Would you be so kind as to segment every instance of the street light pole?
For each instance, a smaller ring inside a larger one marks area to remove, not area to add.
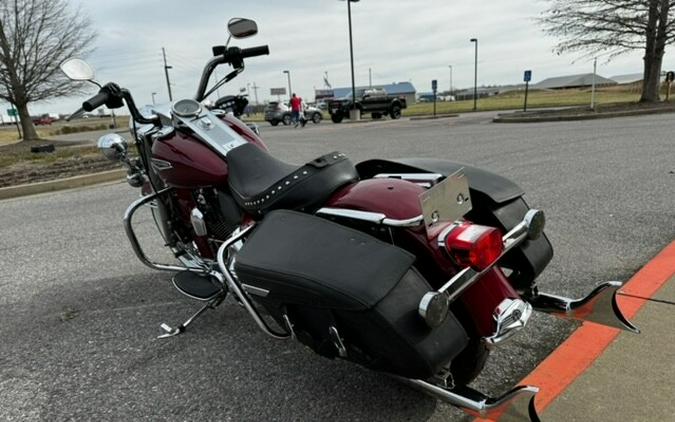
[[[287,74],[288,85],[289,93],[288,91],[289,99],[290,99],[292,94],[291,83],[290,71],[288,70],[284,70],[283,73]]]
[[[477,38],[473,38],[469,41],[475,43],[475,53],[474,74],[474,100],[473,111],[477,111],[477,68],[478,46],[478,40]]]
[[[351,10],[351,2],[357,2],[360,0],[347,0],[348,16],[349,35],[350,49],[351,76],[352,90],[352,110],[356,110],[350,113],[354,114],[349,116],[355,120],[360,120],[360,112],[358,115],[355,106],[356,99],[355,90],[355,75],[354,68],[353,45],[352,31]]]
[[[171,102],[172,100],[172,96],[171,87],[168,70],[173,68],[171,67],[173,66],[167,65],[165,49],[162,46],[162,51],[164,63],[164,68],[166,80],[169,99]]]
[[[452,78],[452,65],[448,65],[449,69],[450,81],[449,95],[452,96],[453,89]]]

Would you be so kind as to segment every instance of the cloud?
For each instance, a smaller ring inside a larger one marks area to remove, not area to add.
[[[243,1],[116,0],[105,2],[77,2],[91,18],[100,35],[96,42],[96,51],[87,59],[97,68],[99,80],[117,82],[130,89],[139,104],[151,102],[151,92],[157,92],[158,101],[168,101],[161,49],[166,48],[174,99],[194,95],[204,63],[210,58],[212,45],[223,45],[227,41],[226,20],[236,16],[251,17],[259,23],[259,35],[248,39],[234,40],[232,44],[244,47],[266,44],[270,45],[270,56],[252,58],[246,62],[246,71],[219,92],[237,93],[241,87],[254,83],[260,87],[259,99],[269,98],[269,88],[287,86],[284,68],[291,71],[293,89],[306,98],[313,99],[313,87],[322,88],[325,71],[334,87],[350,85],[349,48],[346,2],[337,0]],[[440,88],[445,90],[449,84],[449,65],[453,65],[453,86],[467,87],[473,84],[474,49],[468,38],[479,38],[479,84],[507,84],[521,82],[523,69],[532,69],[535,81],[554,76],[593,71],[589,60],[574,62],[575,56],[558,56],[552,53],[556,40],[544,35],[534,20],[547,4],[542,1],[520,0],[480,2],[468,0],[437,0],[398,2],[383,0],[363,0],[352,5],[356,84],[363,85],[368,83],[368,69],[372,68],[374,83],[412,80],[419,91],[429,91],[431,79],[438,79]],[[640,72],[642,54],[638,51],[600,66],[598,72],[606,76]],[[82,98],[68,98],[30,107],[35,112],[67,112],[76,109]],[[218,73],[223,76],[228,69],[220,68]],[[674,63],[666,61],[666,69]]]

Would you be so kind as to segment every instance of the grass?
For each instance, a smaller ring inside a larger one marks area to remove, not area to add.
[[[91,118],[87,119],[80,119],[69,122],[62,121],[58,121],[48,126],[36,126],[37,133],[40,138],[47,139],[50,137],[59,135],[82,132],[105,130],[109,128],[110,118]],[[18,133],[15,125],[0,127],[0,146],[11,144],[18,141]],[[128,126],[128,116],[116,116],[118,128],[123,128]]]
[[[34,164],[45,165],[64,160],[81,157],[96,155],[100,154],[97,148],[92,146],[82,147],[57,148],[55,152],[51,153],[40,153],[38,154],[30,152],[30,145],[26,145],[25,147],[19,148],[14,145],[4,147],[0,147],[0,169],[19,164]],[[35,146],[35,143],[30,144]]]
[[[529,91],[528,96],[528,109],[552,107],[579,106],[590,105],[591,95],[590,89],[570,89],[558,91]],[[524,102],[524,91],[513,91],[491,97],[479,98],[477,102],[478,111],[488,111],[522,109]],[[607,104],[634,103],[639,100],[640,93],[634,89],[617,89],[618,87],[611,87],[596,90],[596,104],[602,105]],[[469,112],[473,110],[473,99],[453,102],[436,102],[436,114]],[[433,103],[417,103],[404,110],[404,115],[411,116],[433,114]]]

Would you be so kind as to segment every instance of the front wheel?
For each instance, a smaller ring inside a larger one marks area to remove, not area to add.
[[[333,114],[331,115],[331,119],[333,123],[341,123],[343,119],[343,118],[342,114],[338,114]]]
[[[291,115],[287,114],[283,116],[282,121],[285,126],[286,126],[290,125],[292,120]]]
[[[391,108],[390,113],[389,113],[391,118],[394,119],[399,119],[401,116],[401,107],[398,105],[393,105]]]
[[[316,112],[313,114],[311,119],[314,124],[318,124],[320,123],[322,119],[322,115],[318,112]]]

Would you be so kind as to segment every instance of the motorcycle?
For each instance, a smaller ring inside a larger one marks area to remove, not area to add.
[[[517,386],[499,397],[491,397],[467,386],[481,372],[490,352],[525,327],[534,310],[568,319],[590,321],[638,333],[638,329],[624,317],[615,300],[621,282],[604,282],[581,300],[540,292],[535,281],[553,257],[553,249],[544,232],[545,214],[526,205],[523,190],[510,180],[474,167],[436,159],[373,159],[354,164],[341,152],[331,152],[298,167],[272,157],[259,136],[231,113],[202,105],[210,94],[243,71],[246,59],[269,54],[268,46],[241,48],[229,46],[231,40],[256,35],[258,25],[250,19],[236,18],[228,21],[228,43],[212,47],[213,57],[205,65],[194,97],[138,110],[130,92],[112,82],[100,86],[94,79],[94,70],[81,59],[68,59],[60,67],[71,80],[95,82],[100,92],[83,103],[80,111],[91,111],[103,105],[113,109],[127,105],[137,156],[131,156],[126,139],[115,133],[101,136],[97,145],[107,158],[122,162],[128,170],[127,181],[133,187],[141,189],[142,196],[128,207],[122,222],[137,259],[152,269],[173,272],[173,284],[182,294],[205,303],[195,314],[176,327],[161,323],[162,339],[179,335],[204,312],[221,304],[229,293],[261,329],[272,338],[297,340],[324,357],[344,359],[383,372],[476,416],[493,417],[497,415],[536,420],[535,386]],[[159,233],[176,258],[176,263],[155,263],[146,254],[131,224],[138,209],[150,207]],[[207,86],[215,67],[225,64],[233,69],[207,92]]]

